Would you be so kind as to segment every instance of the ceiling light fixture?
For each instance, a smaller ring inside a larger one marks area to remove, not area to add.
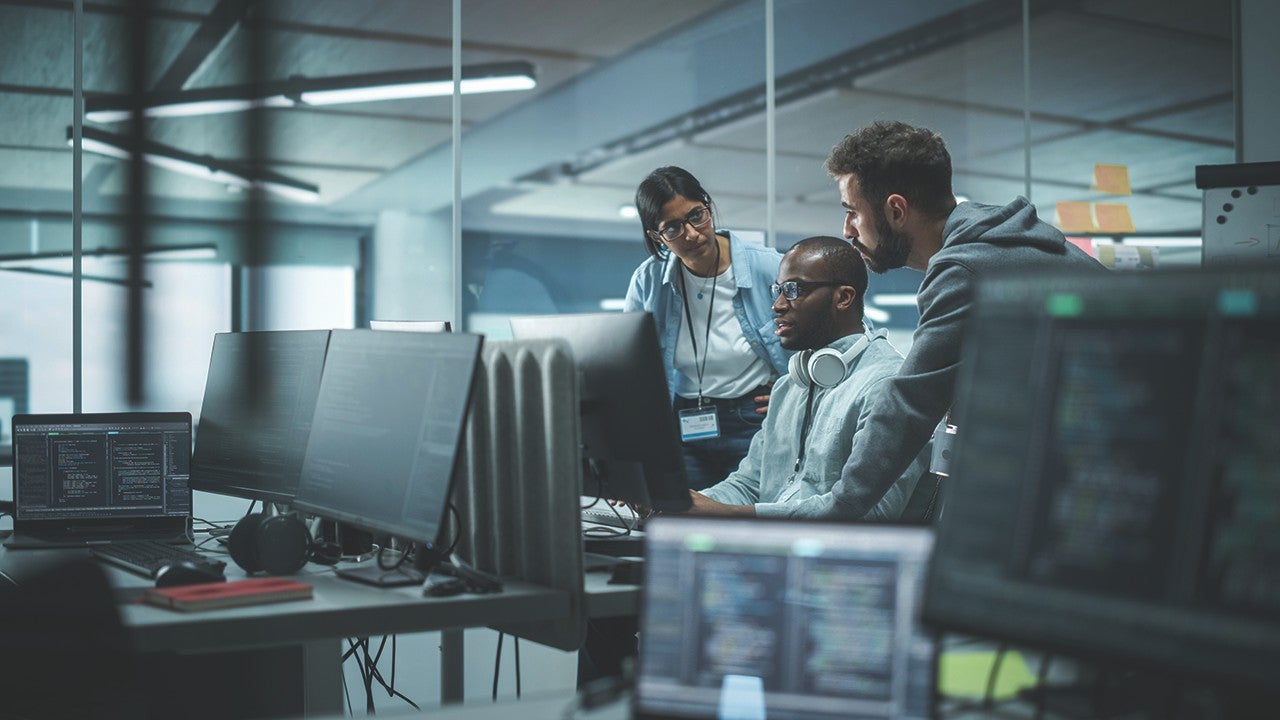
[[[151,246],[142,248],[140,252],[149,262],[159,260],[174,261],[214,260],[218,257],[216,245],[209,243],[187,245]],[[57,270],[57,262],[72,260],[73,252],[69,250],[50,251],[0,255],[0,269],[7,269],[29,267],[33,263],[51,265]],[[79,254],[85,258],[120,259],[128,257],[132,251],[128,248],[118,248],[100,247],[95,249],[85,249]]]
[[[253,172],[239,165],[217,160],[209,156],[200,156],[152,141],[144,141],[140,154],[147,163],[193,177],[241,189],[255,187],[299,202],[314,203],[320,199],[319,187],[266,170]],[[85,151],[128,161],[132,157],[126,138],[84,126],[82,136],[82,147]],[[72,145],[72,127],[67,127],[67,144]]]
[[[240,85],[203,88],[143,96],[143,115],[150,117],[171,117],[205,115],[242,111],[260,107],[320,106],[451,95],[453,87],[452,67],[442,67],[319,78],[293,76],[286,80]],[[523,61],[468,65],[461,69],[460,91],[465,94],[533,89],[536,85],[533,64]],[[86,97],[85,119],[94,122],[116,122],[129,119],[133,112],[129,96],[103,95]]]

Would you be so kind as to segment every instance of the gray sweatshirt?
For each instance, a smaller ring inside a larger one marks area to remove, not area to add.
[[[1034,206],[1021,196],[1003,207],[966,202],[956,206],[944,225],[942,249],[929,261],[917,296],[920,318],[910,351],[897,374],[878,393],[864,426],[856,435],[840,478],[826,495],[815,496],[785,508],[786,516],[842,519],[866,518],[908,467],[914,462],[953,402],[965,321],[974,297],[975,280],[986,274],[1011,270],[1089,269],[1106,270],[1082,250],[1067,242],[1061,232],[1037,218]]]

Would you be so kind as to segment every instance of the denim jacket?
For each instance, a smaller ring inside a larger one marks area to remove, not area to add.
[[[775,376],[786,374],[790,352],[783,350],[774,331],[774,316],[769,288],[776,279],[781,256],[776,250],[743,242],[733,232],[728,231],[731,261],[736,289],[733,299],[733,308],[747,342],[757,355],[772,368]],[[625,311],[647,311],[653,314],[662,351],[670,395],[673,399],[678,371],[675,367],[675,350],[684,313],[684,302],[676,276],[679,271],[679,259],[673,253],[664,261],[651,256],[633,272],[624,306]]]

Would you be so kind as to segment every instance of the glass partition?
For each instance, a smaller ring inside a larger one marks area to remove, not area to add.
[[[1195,165],[1234,163],[1234,131],[1231,11],[1229,5],[1173,0],[1156,6],[1144,3],[1085,2],[1033,15],[1030,19],[1031,194],[1041,215],[1095,248],[1101,260],[1117,268],[1199,264],[1202,193],[1194,185]]]

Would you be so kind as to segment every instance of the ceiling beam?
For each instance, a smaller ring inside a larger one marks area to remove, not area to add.
[[[152,89],[157,92],[177,91],[183,89],[190,80],[214,57],[229,38],[235,29],[255,6],[258,0],[220,0],[201,22],[187,42]]]

